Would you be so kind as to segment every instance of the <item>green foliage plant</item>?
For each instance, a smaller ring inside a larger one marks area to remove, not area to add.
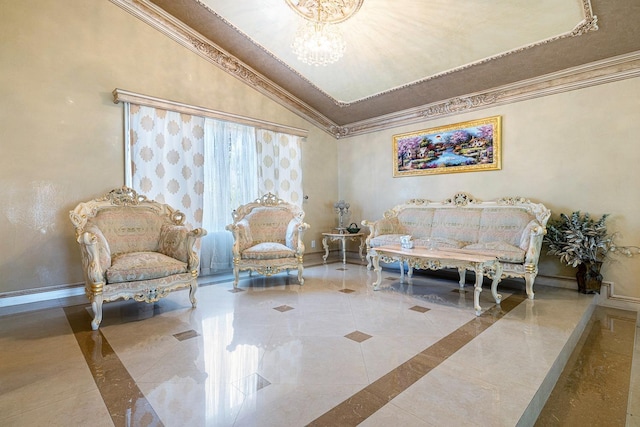
[[[542,241],[547,245],[547,254],[558,256],[562,262],[574,268],[581,264],[590,264],[598,262],[604,262],[609,255],[616,253],[630,257],[635,253],[640,253],[637,246],[617,246],[614,241],[616,234],[609,234],[605,223],[610,214],[605,214],[598,219],[592,218],[589,213],[583,213],[576,211],[568,215],[561,213],[559,219],[552,219],[547,225],[547,233]]]

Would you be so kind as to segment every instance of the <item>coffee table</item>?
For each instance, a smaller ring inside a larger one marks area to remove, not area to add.
[[[373,290],[378,290],[382,280],[380,261],[391,263],[398,261],[402,264],[406,261],[409,268],[408,275],[410,280],[414,268],[435,270],[445,268],[457,268],[460,275],[460,288],[464,288],[466,271],[470,270],[475,272],[476,279],[474,287],[474,308],[477,316],[481,314],[481,308],[479,302],[479,297],[482,290],[483,277],[485,273],[493,275],[491,291],[496,303],[500,303],[502,296],[497,293],[497,286],[501,279],[503,267],[496,257],[476,253],[459,249],[431,249],[424,247],[416,247],[411,249],[403,248],[399,245],[385,245],[379,247],[371,248],[373,265],[377,278],[373,285]]]

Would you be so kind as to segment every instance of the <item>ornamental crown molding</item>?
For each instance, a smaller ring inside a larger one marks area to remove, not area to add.
[[[295,96],[281,88],[261,74],[149,1],[145,0],[109,0],[180,44],[304,119],[338,139],[351,137],[487,108],[588,87],[640,76],[640,51],[603,60],[480,92],[456,97],[340,126]],[[575,37],[598,29],[597,18],[591,11],[590,0],[582,0],[586,12],[586,19],[570,32],[560,37]],[[552,39],[540,43],[549,43]]]

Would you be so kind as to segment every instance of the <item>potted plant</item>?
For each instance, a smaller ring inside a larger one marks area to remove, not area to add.
[[[578,268],[576,275],[579,291],[583,293],[599,293],[602,282],[602,276],[600,272],[603,263],[609,255],[616,253],[622,254],[630,257],[638,248],[634,246],[617,246],[614,241],[615,234],[609,234],[605,222],[609,215],[605,214],[599,219],[594,219],[587,213],[576,211],[570,215],[560,214],[560,219],[552,219],[547,226],[547,232],[543,240],[548,249],[547,254],[558,256],[562,262],[570,266]]]

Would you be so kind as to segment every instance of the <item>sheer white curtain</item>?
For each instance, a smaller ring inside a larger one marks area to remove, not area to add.
[[[131,163],[131,183],[126,183],[140,193],[160,203],[166,203],[185,214],[185,222],[190,228],[201,227],[203,218],[204,164],[203,146],[204,132],[204,118],[155,108],[130,104],[129,109],[129,150],[128,157]]]
[[[301,144],[303,138],[297,136],[264,129],[257,129],[258,173],[258,180],[260,184],[260,193],[272,192],[280,198],[288,202],[301,206],[303,202]]]
[[[201,269],[203,276],[221,270],[232,268],[232,252],[233,238],[231,233],[225,230],[225,226],[232,222],[232,210],[259,197],[255,128],[235,123],[205,118],[204,154],[206,161],[205,173],[204,208],[205,213],[203,226],[209,233],[202,239],[201,256]]]

